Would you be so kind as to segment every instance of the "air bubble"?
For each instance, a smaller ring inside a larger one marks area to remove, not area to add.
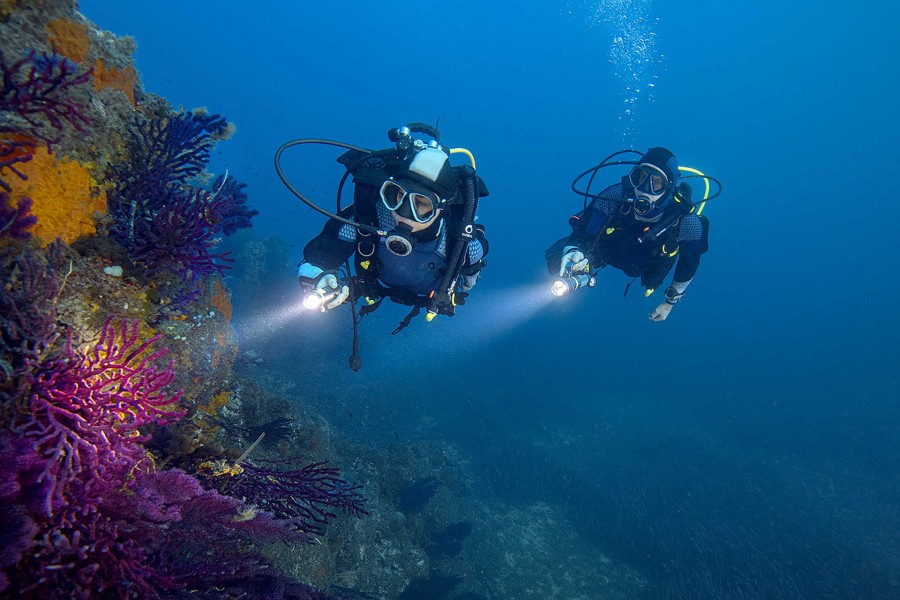
[[[618,115],[620,121],[627,121],[624,126],[625,139],[637,134],[637,128],[632,126],[637,118],[637,109],[641,103],[655,101],[651,91],[656,86],[650,82],[660,77],[654,72],[661,67],[664,57],[656,47],[657,34],[654,30],[661,20],[651,14],[652,5],[649,0],[599,0],[595,4],[590,26],[603,25],[609,36],[608,62],[613,66],[614,76],[622,83],[621,94],[624,105],[623,112]]]

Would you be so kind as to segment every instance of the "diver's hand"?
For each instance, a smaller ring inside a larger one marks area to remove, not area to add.
[[[323,310],[331,310],[346,301],[349,296],[350,291],[348,286],[340,284],[335,274],[326,272],[319,277],[315,287],[315,292],[319,294],[324,298],[333,298],[322,305]]]
[[[656,322],[661,322],[666,320],[674,305],[667,302],[664,302],[659,305],[656,308],[649,316],[649,319]]]
[[[305,262],[300,265],[298,272],[298,279],[307,296],[304,300],[304,306],[312,310],[319,309],[323,311],[332,309],[343,303],[349,296],[349,286],[339,284],[336,272],[327,271]]]
[[[564,248],[564,253],[561,260],[559,277],[566,275],[567,267],[571,262],[571,273],[576,274],[590,271],[589,262],[582,251],[576,247],[572,246],[568,246]]]

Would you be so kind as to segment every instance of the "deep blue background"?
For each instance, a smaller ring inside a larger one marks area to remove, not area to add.
[[[801,471],[839,478],[864,473],[868,493],[887,515],[888,537],[897,551],[898,456],[900,323],[898,268],[897,142],[898,38],[889,25],[900,18],[897,3],[660,1],[553,2],[339,2],[199,3],[84,0],[80,10],[103,28],[138,38],[137,63],[145,89],[186,107],[205,106],[237,123],[237,136],[219,147],[213,166],[246,181],[257,216],[253,232],[292,240],[294,259],[324,220],[291,197],[275,176],[271,157],[281,142],[300,137],[326,137],[374,148],[386,146],[385,130],[409,121],[440,121],[444,142],[471,148],[492,193],[479,210],[491,242],[490,265],[469,303],[454,320],[415,325],[398,338],[385,337],[404,311],[377,316],[364,326],[365,380],[346,371],[346,316],[293,323],[273,334],[279,344],[303,339],[301,356],[316,356],[315,367],[347,388],[427,390],[421,401],[404,406],[404,413],[443,415],[449,432],[458,424],[500,418],[521,433],[544,419],[574,433],[606,410],[625,410],[621,426],[630,431],[659,419],[683,440],[702,438],[740,461],[762,464],[799,460]],[[721,178],[726,192],[705,210],[712,222],[711,247],[685,300],[662,325],[645,318],[659,299],[644,299],[636,288],[623,301],[624,275],[604,271],[598,288],[549,304],[542,250],[567,232],[566,219],[581,203],[568,189],[572,177],[617,149],[667,145],[687,164]],[[617,8],[629,19],[648,16],[657,40],[646,77],[656,75],[653,101],[639,100],[629,132],[620,119],[625,91],[608,57],[615,32],[596,16],[596,7]],[[293,150],[285,164],[298,186],[330,208],[340,172],[332,162],[336,152],[321,148]],[[237,329],[257,315],[238,298]],[[379,397],[371,413],[391,412],[391,397]],[[450,383],[433,392],[434,376],[450,372]],[[301,362],[292,374],[312,378]]]

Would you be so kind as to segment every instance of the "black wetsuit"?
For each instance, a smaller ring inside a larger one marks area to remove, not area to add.
[[[304,247],[304,262],[327,271],[335,270],[356,252],[357,275],[361,272],[360,263],[367,263],[366,273],[371,275],[383,286],[401,295],[406,294],[426,296],[439,285],[447,260],[448,244],[453,238],[447,230],[445,215],[457,207],[451,207],[425,230],[411,234],[414,241],[413,251],[407,256],[399,257],[387,250],[384,238],[362,234],[354,227],[332,219],[327,222],[322,232]],[[372,224],[388,232],[396,226],[396,221],[381,201],[377,186],[357,181],[354,192],[354,204],[344,209],[340,216]],[[483,229],[479,227],[475,239],[469,242],[467,256],[460,283],[463,289],[470,289],[477,280],[488,248]]]
[[[641,284],[648,289],[658,288],[677,261],[673,281],[685,284],[690,282],[698,270],[701,257],[708,249],[709,224],[707,218],[691,214],[685,215],[656,240],[642,244],[639,240],[645,228],[654,224],[636,219],[629,203],[625,203],[625,189],[621,182],[608,187],[580,214],[570,220],[573,228],[572,234],[554,244],[546,253],[548,271],[553,275],[558,275],[561,261],[567,247],[578,247],[588,258],[593,269],[609,265],[621,270],[631,277],[641,277]]]

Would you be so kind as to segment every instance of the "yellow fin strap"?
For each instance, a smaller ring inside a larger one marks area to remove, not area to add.
[[[655,288],[649,288],[644,292],[645,297],[649,297],[655,290]]]

